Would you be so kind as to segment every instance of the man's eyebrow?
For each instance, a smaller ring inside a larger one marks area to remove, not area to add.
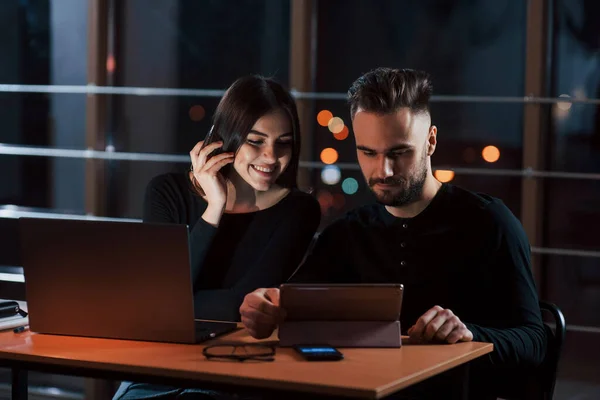
[[[414,147],[408,144],[402,144],[393,147],[386,150],[387,153],[392,152],[400,150],[406,150],[411,149]]]
[[[375,151],[365,146],[359,145],[358,145],[355,147],[359,150],[370,152],[374,152]]]
[[[402,144],[400,145],[394,146],[390,148],[383,151],[383,153],[388,153],[400,150],[406,150],[411,149],[414,147],[408,144]],[[362,145],[357,145],[356,147],[358,150],[370,152],[376,152],[376,150],[374,150]]]

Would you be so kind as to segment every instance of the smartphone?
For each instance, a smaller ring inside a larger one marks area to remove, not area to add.
[[[224,142],[223,146],[220,147],[212,151],[207,156],[206,161],[213,157],[220,154],[224,153],[225,142],[223,140],[214,130],[214,125],[209,132],[204,140],[205,146],[209,144],[220,140]],[[227,164],[220,169],[220,174],[225,178],[229,177],[233,168],[232,164]]]
[[[344,357],[342,353],[335,348],[328,345],[296,345],[292,347],[308,361],[335,361],[342,360]]]
[[[207,146],[208,144],[222,140],[220,136],[215,132],[214,131],[214,126],[212,126],[209,132],[206,136],[204,140],[204,144],[203,147]],[[215,156],[224,152],[223,147],[219,147],[207,155],[207,160]]]

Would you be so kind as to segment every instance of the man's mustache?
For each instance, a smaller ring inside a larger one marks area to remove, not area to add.
[[[392,185],[398,185],[403,183],[405,181],[401,178],[395,177],[390,177],[382,179],[374,178],[369,179],[368,183],[371,187],[377,184]]]

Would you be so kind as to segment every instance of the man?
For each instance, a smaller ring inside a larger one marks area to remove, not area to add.
[[[296,282],[354,283],[402,283],[405,287],[401,325],[412,341],[453,343],[471,340],[494,343],[494,352],[471,371],[472,390],[479,396],[491,395],[495,388],[490,384],[509,385],[499,377],[536,366],[542,361],[545,353],[546,338],[530,266],[530,246],[520,223],[500,200],[437,181],[432,173],[431,160],[437,145],[437,129],[431,122],[429,103],[432,87],[429,76],[421,71],[378,68],[355,80],[348,93],[359,166],[378,203],[355,209],[323,231],[311,254],[292,280]],[[279,290],[271,288],[258,290],[246,296],[240,310],[242,321],[252,335],[260,339],[270,335],[286,313],[279,306]]]

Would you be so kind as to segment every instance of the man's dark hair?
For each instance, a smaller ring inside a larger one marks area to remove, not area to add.
[[[407,69],[377,68],[359,77],[351,86],[348,92],[348,100],[350,107],[351,118],[353,119],[358,109],[376,113],[385,114],[396,112],[399,108],[406,107],[416,114],[425,113],[429,114],[429,101],[432,91],[431,79],[428,73],[422,71]]]

